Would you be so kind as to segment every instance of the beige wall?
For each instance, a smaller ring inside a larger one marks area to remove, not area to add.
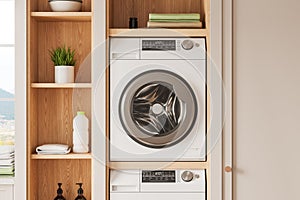
[[[234,200],[293,200],[300,199],[300,1],[294,0],[234,0],[234,98],[234,163],[236,171],[234,177]]]

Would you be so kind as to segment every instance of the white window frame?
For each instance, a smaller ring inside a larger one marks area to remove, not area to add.
[[[26,0],[15,0],[15,178],[14,199],[19,200],[27,200],[26,187],[26,173],[27,171],[26,166],[27,153],[26,141],[27,143],[26,136],[26,85],[26,17]]]

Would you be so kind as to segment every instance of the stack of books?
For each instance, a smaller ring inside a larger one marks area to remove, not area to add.
[[[149,28],[202,28],[202,23],[200,20],[200,14],[196,13],[178,14],[164,14],[150,13],[149,16],[149,20],[147,24],[148,29]]]
[[[15,155],[14,146],[12,145],[2,145],[4,146],[0,146],[0,175],[14,175],[15,167]]]

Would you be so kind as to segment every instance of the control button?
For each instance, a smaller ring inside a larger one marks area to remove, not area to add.
[[[200,175],[199,174],[195,174],[195,178],[198,179],[200,178]]]
[[[192,181],[194,176],[193,172],[189,171],[184,171],[181,175],[182,180],[186,182],[188,182]]]
[[[201,45],[199,43],[195,43],[195,46],[198,47]]]
[[[187,50],[191,50],[192,49],[194,45],[193,41],[189,40],[184,40],[181,44],[181,45],[183,48],[183,49]]]

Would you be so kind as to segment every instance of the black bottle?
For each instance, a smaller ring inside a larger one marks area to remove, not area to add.
[[[129,20],[129,27],[130,29],[137,28],[138,28],[138,19],[135,17],[130,17]]]
[[[62,193],[63,195],[63,191],[61,187],[62,183],[58,183],[58,187],[59,187],[57,190],[57,196],[53,199],[56,200],[67,200],[63,197]]]
[[[86,200],[86,199],[83,195],[82,183],[76,183],[76,185],[79,185],[78,194],[78,196],[74,199],[77,200]]]

